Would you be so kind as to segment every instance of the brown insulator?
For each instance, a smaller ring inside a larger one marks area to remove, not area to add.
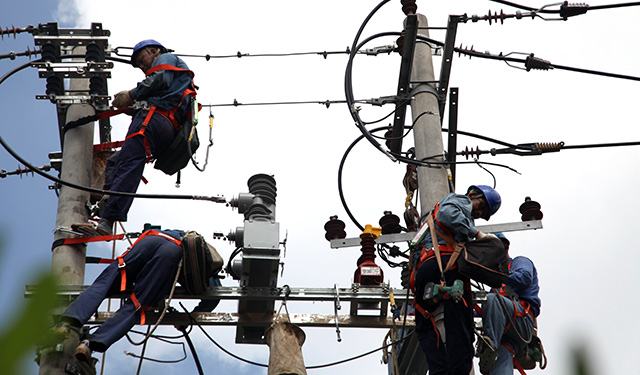
[[[391,147],[390,143],[391,145],[392,140],[391,140],[393,132],[393,129],[391,125],[390,124],[387,130],[384,135],[385,139],[386,139],[385,144],[389,150]]]
[[[337,215],[333,215],[335,216],[331,216],[329,221],[325,223],[324,228],[326,232],[325,237],[328,241],[335,239],[342,239],[346,238],[346,232],[344,231],[345,225],[344,221],[339,220]]]
[[[417,10],[417,5],[415,0],[401,0],[402,8],[402,10],[406,16],[407,15],[415,14]]]
[[[399,233],[402,231],[402,227],[400,225],[400,218],[396,215],[395,215],[390,211],[384,211],[384,215],[380,218],[379,223],[382,229],[382,234],[388,234]]]
[[[526,197],[524,203],[520,206],[519,211],[522,214],[521,219],[523,221],[542,220],[543,214],[540,210],[541,206],[538,202],[532,201],[530,197]]]

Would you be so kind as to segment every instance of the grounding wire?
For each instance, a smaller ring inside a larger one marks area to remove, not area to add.
[[[43,177],[52,181],[68,187],[84,191],[105,195],[154,199],[179,199],[202,200],[206,200],[218,203],[226,203],[225,197],[213,197],[190,195],[176,195],[154,194],[143,194],[120,192],[93,188],[91,187],[80,185],[60,179],[42,171],[24,159],[9,146],[2,136],[0,136],[0,143],[10,155],[30,169]],[[0,86],[7,79],[16,73],[28,67],[32,66],[33,63],[43,61],[39,59],[24,64],[17,67],[0,77]],[[76,55],[65,55],[64,58],[79,57]]]

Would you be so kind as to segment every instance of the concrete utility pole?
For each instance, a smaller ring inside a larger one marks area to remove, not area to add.
[[[93,154],[94,122],[68,130],[64,133],[61,175],[62,180],[85,186],[91,186],[91,177]],[[51,271],[61,285],[68,286],[84,285],[84,281],[86,250],[86,244],[59,245],[53,250]],[[68,227],[77,222],[86,222],[88,218],[88,212],[85,205],[89,198],[89,193],[61,185],[60,191],[56,222],[56,227]],[[74,350],[79,340],[76,332],[72,331],[69,338],[62,343],[62,350],[44,352],[40,361],[40,375],[67,375],[67,363],[72,362]],[[76,120],[82,117],[94,115],[96,110],[89,104],[74,104],[69,105],[66,116],[66,122]],[[71,78],[69,85],[69,91],[80,95],[84,94],[89,95],[89,80],[84,78]],[[56,307],[55,315],[61,314],[69,301],[61,301],[60,305]],[[70,236],[57,230],[54,236],[54,240],[63,239]],[[73,54],[85,54],[85,47],[74,47]]]
[[[414,93],[411,105],[412,118],[415,123],[414,130],[414,140],[417,160],[438,162],[442,162],[444,149],[442,139],[440,115],[432,58],[431,48],[428,44],[421,42],[415,45],[414,57],[412,66],[411,81],[411,88]],[[417,171],[418,175],[420,210],[421,217],[427,214],[449,191],[447,172],[443,165],[433,165],[433,167],[418,167]],[[429,38],[427,18],[421,14],[415,14],[418,18],[418,34]]]
[[[83,186],[91,186],[91,177],[93,153],[94,122],[70,129],[65,133],[63,143],[63,162],[61,170],[61,179]],[[53,251],[51,271],[62,285],[83,285],[86,253],[86,244],[57,246]],[[74,223],[82,223],[88,220],[88,212],[85,205],[89,198],[89,193],[68,187],[63,185],[60,190],[56,222],[56,227],[69,227]],[[66,121],[73,121],[86,116],[95,115],[95,109],[89,104],[70,104],[67,110]],[[89,96],[89,79],[70,79],[69,90],[76,93],[85,93]],[[55,240],[69,237],[58,230],[55,234]],[[75,47],[73,54],[84,54],[84,47]]]

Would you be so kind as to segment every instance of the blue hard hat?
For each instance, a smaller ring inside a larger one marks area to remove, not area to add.
[[[489,208],[489,212],[482,218],[488,221],[491,216],[497,212],[501,205],[501,198],[499,194],[496,190],[489,186],[485,185],[473,185],[469,187],[468,192],[473,188],[477,189],[481,191],[487,203]]]
[[[141,50],[147,47],[156,46],[154,47],[159,47],[163,53],[167,51],[165,47],[160,43],[155,40],[151,39],[149,39],[141,41],[134,46],[131,58],[131,63],[134,67],[138,67],[136,61],[135,61],[137,53]]]

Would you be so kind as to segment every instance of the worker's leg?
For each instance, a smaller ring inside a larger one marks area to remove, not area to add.
[[[498,345],[498,356],[493,369],[491,373],[493,375],[513,375],[513,356],[510,350],[503,345]]]
[[[446,347],[440,334],[431,320],[423,316],[420,312],[416,311],[416,332],[422,349],[426,357],[430,375],[447,374],[448,368],[448,361]],[[416,286],[415,297],[417,302],[426,309],[427,305],[423,301],[424,286],[429,282],[438,282],[440,278],[440,273],[436,259],[432,259],[425,262],[416,272],[415,278]]]
[[[182,256],[181,248],[170,241],[158,236],[150,236],[141,240],[127,256],[132,255],[129,259],[125,258],[128,282],[136,281],[133,291],[141,306],[153,306],[165,296],[167,295],[173,285],[178,264]],[[123,336],[136,324],[140,323],[141,310],[137,310],[129,297],[120,309],[100,327],[96,331],[90,338],[92,350],[104,351]]]
[[[135,193],[141,180],[146,162],[146,150],[143,136],[138,135],[126,140],[121,148],[115,165],[104,173],[113,176],[109,188],[113,191]],[[151,118],[144,133],[152,154],[158,154],[165,150],[175,137],[175,130],[170,122],[160,115],[156,114]],[[133,197],[125,197],[112,195],[107,202],[102,217],[115,221],[126,221],[128,212],[133,201]],[[139,131],[147,113],[139,110],[134,117],[128,131],[128,135]]]
[[[85,291],[81,293],[79,297],[70,304],[61,316],[60,320],[72,324],[73,326],[80,327],[85,324],[92,315],[96,312],[102,301],[115,291],[119,290],[120,281],[119,271],[115,262],[105,268],[105,269]]]
[[[446,277],[447,285],[452,285],[457,278],[465,282],[464,301],[455,302],[452,298],[444,300],[444,317],[448,363],[448,374],[453,374],[468,375],[471,371],[474,352],[473,347],[473,319],[471,307],[472,305],[472,298],[468,279],[460,274],[455,270],[447,272]]]

